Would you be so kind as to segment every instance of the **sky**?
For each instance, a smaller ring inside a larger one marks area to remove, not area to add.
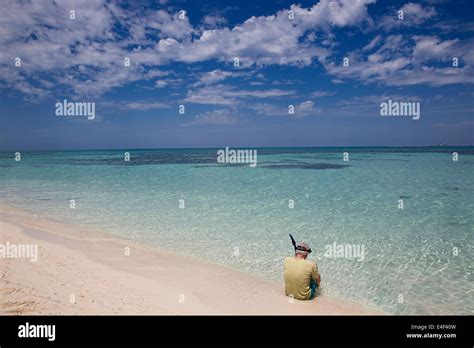
[[[301,1],[265,0],[167,1],[43,0],[21,1],[2,0],[0,22],[0,150],[93,149],[224,147],[363,146],[474,145],[474,37],[474,1],[425,1],[339,0]],[[399,103],[419,103],[421,117],[381,116],[381,104],[389,100]],[[57,115],[57,103],[65,101],[72,103],[94,103],[94,118],[78,115]]]

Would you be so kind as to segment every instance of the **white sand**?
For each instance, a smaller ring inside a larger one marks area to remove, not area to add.
[[[0,244],[36,244],[39,248],[38,260],[33,262],[25,258],[0,258],[0,314],[218,314],[384,314],[373,309],[367,308],[348,300],[334,298],[322,295],[313,301],[290,301],[284,294],[284,285],[268,281],[222,266],[204,262],[159,250],[101,233],[93,232],[34,215],[25,211],[0,205]],[[130,247],[130,256],[125,255],[125,247]],[[71,296],[75,297],[75,303],[70,303]]]

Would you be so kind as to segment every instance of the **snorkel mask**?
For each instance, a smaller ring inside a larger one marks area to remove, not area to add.
[[[291,234],[289,234],[290,237],[293,245],[294,247],[295,253],[297,250],[307,252],[308,254],[312,252],[311,248],[307,248],[301,245],[297,245],[296,241],[295,240]]]

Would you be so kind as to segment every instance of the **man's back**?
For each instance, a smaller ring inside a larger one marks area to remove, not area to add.
[[[316,264],[310,261],[293,257],[286,257],[284,264],[284,269],[285,291],[287,296],[293,295],[294,299],[305,300],[310,299],[311,293],[310,283],[311,279],[315,280],[318,276],[318,272]]]

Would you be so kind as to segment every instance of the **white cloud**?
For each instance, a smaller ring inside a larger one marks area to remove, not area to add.
[[[145,22],[145,28],[155,29],[159,31],[160,37],[167,38],[182,39],[191,35],[194,30],[190,24],[187,16],[184,10],[183,13],[177,12],[173,14],[167,12],[163,10],[159,10],[152,13],[154,14],[147,19],[149,20]]]
[[[163,79],[159,80],[156,80],[155,83],[155,87],[158,88],[163,88],[169,86],[177,87],[178,86],[183,83],[183,80],[181,79]]]
[[[236,105],[238,102],[236,98],[228,95],[229,94],[223,95],[230,90],[230,87],[222,85],[218,85],[211,87],[205,87],[194,90],[189,90],[185,99],[184,98],[184,102],[199,104],[224,105]]]
[[[366,45],[363,49],[364,51],[371,50],[379,44],[382,40],[382,35],[378,34],[380,35],[377,35],[371,40],[369,44]]]
[[[414,24],[419,25],[427,20],[437,15],[436,11],[434,7],[428,6],[425,7],[419,4],[415,3],[407,3],[399,10],[403,11],[405,17]]]
[[[168,76],[175,73],[172,71],[165,71],[154,69],[150,69],[145,75],[144,73],[144,78],[147,79],[151,79],[157,77],[163,77]]]
[[[234,110],[228,109],[218,109],[216,110],[200,114],[194,117],[194,119],[190,122],[183,125],[186,126],[195,126],[210,125],[225,126],[234,125],[238,123],[240,119],[236,115]]]
[[[110,105],[122,110],[147,111],[150,110],[168,108],[170,106],[164,103],[149,101],[140,101],[138,102],[130,102],[110,103]]]
[[[314,105],[315,105],[313,101],[306,101],[297,106],[297,110],[303,112],[301,113],[306,113],[310,112],[314,110]]]
[[[434,7],[430,6],[425,6],[415,3],[407,3],[391,15],[384,16],[380,21],[379,28],[382,28],[386,30],[391,30],[399,27],[406,26],[408,27],[421,25],[428,20],[435,17],[437,13]],[[403,19],[398,19],[399,11],[403,11]]]
[[[220,25],[226,24],[227,23],[227,19],[224,17],[218,14],[213,14],[215,15],[207,15],[203,17],[202,22],[205,25],[209,27],[214,28]]]
[[[459,56],[459,51],[456,46],[459,40],[447,40],[443,41],[439,38],[435,36],[414,36],[413,38],[416,42],[413,52],[413,57],[418,60],[425,61],[423,60],[438,59],[444,61],[448,60],[454,56]]]
[[[307,101],[297,104],[290,103],[289,105],[279,106],[274,104],[262,103],[256,103],[245,105],[250,109],[255,111],[257,115],[272,116],[284,116],[292,118],[303,118],[307,116],[314,115],[321,112],[321,110],[316,108],[313,101]],[[290,115],[289,108],[290,105],[293,105],[294,109],[294,113]]]
[[[220,69],[216,69],[202,74],[201,75],[199,79],[199,81],[193,86],[206,85],[210,85],[219,82],[231,77],[245,76],[249,75],[248,73],[244,72],[238,72],[224,71]]]
[[[374,52],[369,49],[356,50],[348,55],[350,64],[346,67],[339,63],[327,62],[325,66],[328,72],[341,80],[347,79],[358,80],[364,83],[379,83],[392,86],[415,85],[420,84],[438,86],[461,83],[474,83],[474,69],[469,65],[453,67],[450,61],[455,54],[462,61],[468,62],[474,51],[474,42],[469,41],[462,44],[457,40],[444,40],[431,36],[413,36],[409,38],[399,35],[390,35],[373,47],[378,47]]]
[[[334,94],[333,92],[327,91],[318,90],[311,93],[311,97],[315,98],[319,98],[323,97],[335,95]]]
[[[167,80],[158,80],[155,82],[155,86],[158,88],[163,88],[167,86],[168,84]]]
[[[225,92],[225,96],[226,95],[237,97],[252,98],[266,98],[279,97],[290,96],[295,95],[296,92],[293,90],[271,89],[266,90],[242,90]]]
[[[246,98],[270,98],[292,96],[296,93],[294,90],[270,89],[264,90],[239,90],[234,87],[227,85],[213,85],[188,91],[187,96],[184,101],[187,102],[199,104],[230,105],[236,105],[240,103],[239,99]]]

